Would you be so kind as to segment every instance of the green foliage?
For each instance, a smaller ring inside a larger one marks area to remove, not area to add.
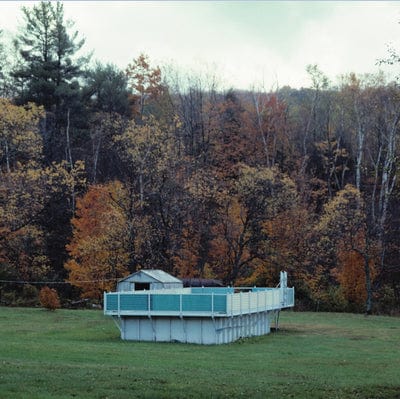
[[[25,23],[16,39],[15,43],[22,60],[22,66],[13,73],[16,79],[24,84],[25,89],[20,93],[22,102],[33,101],[45,106],[46,110],[52,110],[53,106],[60,107],[61,100],[68,101],[76,87],[77,81],[73,82],[81,73],[80,69],[83,59],[74,59],[75,55],[84,44],[84,40],[77,40],[78,32],[69,33],[72,23],[64,20],[63,6],[61,2],[42,1],[31,8],[22,7]]]
[[[16,98],[17,103],[24,104],[31,101],[43,106],[46,111],[46,117],[42,126],[44,142],[44,151],[46,156],[52,158],[48,161],[59,161],[67,155],[68,162],[72,163],[71,144],[78,134],[78,130],[84,122],[79,118],[84,118],[83,111],[80,86],[82,81],[84,65],[88,62],[88,57],[77,56],[84,43],[84,39],[79,39],[78,31],[73,31],[73,22],[64,19],[63,2],[42,1],[30,7],[22,7],[24,22],[14,42],[19,59],[11,73],[17,93]]]
[[[3,69],[4,67],[4,60],[3,56],[4,51],[3,36],[2,38],[3,32],[4,31],[0,30],[0,54],[2,57],[1,56],[0,67],[0,82],[4,77]]]
[[[0,301],[1,305],[12,306],[35,307],[39,305],[39,291],[36,286],[29,284],[22,284],[24,285],[16,284],[6,284],[0,288]]]
[[[343,312],[348,311],[348,302],[345,297],[343,291],[342,287],[329,287],[327,291],[323,296],[320,301],[317,305],[319,311]]]
[[[86,86],[84,89],[84,96],[90,97],[90,106],[98,112],[113,113],[129,116],[130,112],[129,101],[129,93],[127,85],[127,76],[115,66],[111,64],[104,65],[97,63],[94,68],[87,73],[87,79]]]
[[[376,296],[375,311],[378,313],[389,314],[393,314],[397,315],[400,314],[400,307],[398,299],[396,297],[396,289],[388,284],[385,284],[380,290],[376,292]]]

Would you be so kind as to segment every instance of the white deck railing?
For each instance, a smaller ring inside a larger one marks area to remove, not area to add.
[[[192,293],[190,288],[186,289],[174,289],[128,292],[104,293],[104,313],[108,315],[132,315],[193,316],[200,315],[225,317],[273,310],[277,310],[294,306],[294,288],[280,287],[282,288],[261,288],[253,289],[249,288],[245,293],[242,289],[241,292],[220,294],[216,293],[206,294]]]
[[[227,315],[234,315],[259,312],[269,310],[275,310],[294,306],[294,288],[277,288],[263,291],[251,292],[243,292],[227,295]]]

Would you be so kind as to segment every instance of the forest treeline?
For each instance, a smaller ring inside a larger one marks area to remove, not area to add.
[[[216,79],[168,74],[143,54],[135,55],[124,71],[111,64],[93,63],[84,53],[84,42],[71,21],[66,21],[61,2],[43,2],[22,9],[23,25],[13,39],[11,53],[4,36],[0,37],[0,300],[2,304],[35,303],[42,282],[53,282],[64,302],[80,298],[101,299],[103,291],[115,288],[115,280],[141,268],[160,268],[179,277],[220,278],[225,284],[275,286],[281,269],[287,271],[300,308],[339,311],[398,312],[400,300],[399,229],[399,149],[400,91],[397,83],[387,80],[383,74],[365,75],[348,74],[333,86],[315,64],[307,67],[311,87],[299,89],[284,87],[271,91],[219,90]]]

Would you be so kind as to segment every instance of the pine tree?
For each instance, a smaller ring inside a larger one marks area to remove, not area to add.
[[[71,123],[77,107],[80,93],[79,79],[82,75],[82,64],[87,60],[83,57],[77,57],[78,52],[84,44],[84,39],[78,39],[78,31],[70,32],[73,22],[64,19],[63,5],[59,2],[43,1],[31,8],[23,7],[22,10],[25,22],[14,42],[18,54],[20,58],[18,66],[11,72],[18,90],[17,103],[24,104],[30,101],[45,107],[46,113],[46,121],[44,135],[45,153],[52,160],[56,160],[66,153],[70,155],[70,143],[69,132],[73,124]]]

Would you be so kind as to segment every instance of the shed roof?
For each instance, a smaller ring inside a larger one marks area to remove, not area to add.
[[[127,280],[128,279],[138,274],[143,273],[156,280],[163,283],[181,283],[183,282],[179,279],[167,273],[162,270],[156,269],[142,269],[120,280],[121,281]]]

